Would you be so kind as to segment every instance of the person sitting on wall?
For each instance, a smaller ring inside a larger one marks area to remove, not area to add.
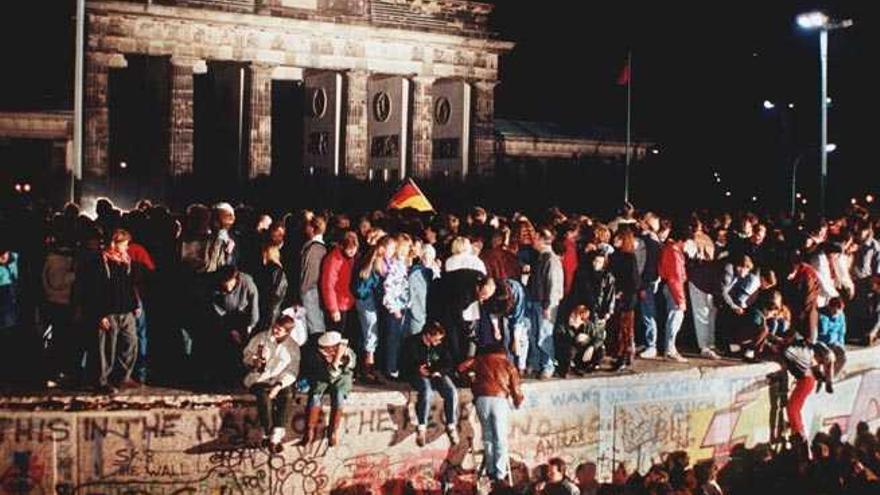
[[[575,373],[579,374],[592,372],[600,365],[605,354],[605,323],[590,318],[590,310],[584,305],[577,305],[572,310],[567,320],[558,322],[556,333],[557,359],[559,363],[559,375],[565,377],[572,368]]]
[[[457,427],[458,397],[457,390],[451,378],[452,362],[444,343],[446,331],[438,322],[431,322],[426,325],[420,333],[408,337],[403,344],[401,369],[405,378],[417,393],[416,412],[417,418],[416,443],[422,448],[426,443],[426,429],[431,409],[431,399],[434,391],[438,392],[443,399],[447,434],[453,446],[459,442]]]
[[[315,439],[321,412],[321,401],[325,392],[329,392],[331,401],[330,427],[328,433],[329,446],[336,446],[339,440],[338,433],[343,417],[343,409],[348,396],[351,392],[356,358],[354,351],[348,347],[348,342],[338,332],[330,331],[322,334],[317,340],[317,346],[310,342],[308,351],[304,353],[307,358],[307,364],[304,370],[310,384],[309,396],[307,405],[308,413],[307,428],[301,444],[308,445]]]
[[[276,454],[283,450],[282,442],[286,434],[286,428],[291,422],[293,394],[292,386],[296,381],[300,366],[300,350],[298,345],[290,336],[295,324],[294,318],[289,315],[282,315],[269,330],[259,333],[253,337],[243,351],[243,362],[250,371],[244,378],[244,384],[256,397],[256,404],[261,425],[264,430],[263,444]]]

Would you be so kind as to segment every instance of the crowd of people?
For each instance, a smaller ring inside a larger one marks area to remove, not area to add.
[[[813,219],[699,212],[672,219],[625,205],[610,222],[552,209],[534,218],[521,213],[503,216],[475,207],[461,215],[391,210],[351,216],[345,213],[303,211],[276,219],[246,206],[193,204],[180,214],[145,200],[127,212],[99,199],[96,219],[82,214],[74,203],[57,212],[31,212],[26,222],[7,222],[0,239],[0,381],[5,384],[91,387],[108,394],[147,383],[197,387],[237,387],[243,382],[256,395],[268,447],[280,450],[295,389],[308,390],[308,423],[304,443],[313,441],[319,429],[321,397],[330,396],[329,443],[335,446],[347,395],[355,382],[380,386],[390,381],[408,382],[417,393],[418,443],[422,445],[433,393],[443,397],[450,441],[457,444],[457,386],[472,386],[487,448],[486,472],[499,481],[507,476],[504,432],[510,404],[522,402],[519,378],[546,379],[629,369],[636,358],[686,362],[694,356],[705,359],[779,360],[798,380],[787,409],[793,433],[805,436],[799,408],[818,383],[832,393],[834,376],[846,362],[845,344],[872,345],[880,335],[880,243],[875,237],[879,219],[860,207],[834,218]],[[681,353],[680,329],[693,327],[697,347]]]
[[[809,444],[799,441],[775,447],[762,443],[750,449],[737,445],[730,453],[728,462],[721,467],[713,458],[693,463],[686,452],[680,451],[666,454],[661,462],[654,464],[646,473],[628,472],[625,465],[621,463],[614,469],[610,482],[601,483],[596,479],[597,467],[595,463],[586,462],[576,466],[567,466],[564,460],[555,457],[539,467],[535,481],[531,481],[526,493],[533,495],[764,495],[783,493],[796,493],[802,495],[865,495],[880,493],[880,430],[873,434],[866,423],[858,423],[851,442],[844,442],[841,427],[833,425],[828,433],[819,432]],[[518,492],[503,487],[493,492],[498,494]]]

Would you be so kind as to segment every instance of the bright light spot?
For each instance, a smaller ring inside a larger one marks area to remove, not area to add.
[[[796,198],[800,199],[802,197],[802,193],[798,192],[796,195]]]
[[[753,52],[752,55],[753,57],[757,57],[759,56],[758,52]]]
[[[721,179],[720,177],[716,177],[715,181],[717,182],[715,183],[721,183]]]
[[[126,169],[127,167],[127,163],[123,161],[119,164],[120,169]]]
[[[831,105],[832,103],[832,99],[831,97],[827,97],[826,100],[827,105]]]
[[[837,149],[837,145],[834,143],[830,143],[826,145],[826,151],[830,153],[835,151]]]
[[[764,100],[763,105],[764,108],[768,110],[775,108],[775,104],[772,102],[768,100]]]
[[[14,188],[16,192],[21,192],[22,190],[22,185],[20,184],[15,184]]]
[[[850,201],[852,205],[856,205],[858,202],[856,198],[851,198],[851,201]]]
[[[795,104],[793,103],[789,103],[788,106],[789,109],[793,109],[795,108]]]
[[[865,199],[867,203],[873,203],[875,198],[872,194],[867,194],[869,195],[866,195]]]
[[[22,187],[22,190],[25,192],[30,192],[31,188],[31,186],[29,183],[25,183]]]
[[[756,202],[758,201],[758,197],[756,196],[752,196],[751,200],[753,201],[751,202]]]
[[[652,154],[657,155],[660,153],[660,150],[656,148],[653,148],[652,150]]]
[[[808,204],[806,203],[808,202],[806,198],[803,198],[801,201],[802,204],[804,205]]]
[[[804,29],[816,29],[826,26],[829,20],[828,16],[821,12],[817,11],[798,15],[796,21],[799,26]]]
[[[726,197],[730,197],[732,195],[731,191],[726,191],[725,194]]]

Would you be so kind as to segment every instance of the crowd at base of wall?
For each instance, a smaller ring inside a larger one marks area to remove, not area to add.
[[[260,427],[250,396],[120,396],[111,400],[97,396],[74,397],[14,396],[0,397],[0,487],[20,493],[138,493],[161,494],[219,493],[323,494],[328,493],[402,493],[405,486],[422,493],[441,493],[445,487],[453,493],[472,493],[482,454],[479,427],[469,393],[462,392],[460,421],[461,443],[451,448],[442,424],[442,403],[434,403],[425,448],[415,445],[414,395],[397,391],[355,392],[346,408],[340,445],[331,449],[324,440],[303,448],[296,445],[306,425],[301,397],[281,455],[272,455],[259,446]],[[643,472],[667,452],[685,450],[693,461],[712,457],[723,461],[734,446],[780,441],[785,431],[784,406],[791,378],[774,363],[529,383],[524,386],[527,401],[512,417],[509,435],[511,465],[516,483],[524,483],[537,466],[556,456],[573,465],[592,460],[598,464],[599,478],[607,480],[618,462]],[[867,422],[874,431],[880,424],[880,347],[852,351],[844,375],[831,395],[824,392],[812,395],[804,408],[804,420],[811,434],[837,423],[850,436],[859,422]]]

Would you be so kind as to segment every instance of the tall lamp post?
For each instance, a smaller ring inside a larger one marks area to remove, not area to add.
[[[828,72],[828,32],[832,30],[850,28],[854,22],[850,19],[839,21],[830,19],[826,14],[817,11],[798,15],[796,21],[801,28],[807,30],[818,30],[820,37],[819,41],[820,55],[821,86],[820,91],[820,107],[821,111],[820,124],[820,167],[821,171],[820,184],[819,211],[824,214],[826,202],[827,165],[828,145],[827,141],[828,137],[827,128],[828,114],[827,78]]]

